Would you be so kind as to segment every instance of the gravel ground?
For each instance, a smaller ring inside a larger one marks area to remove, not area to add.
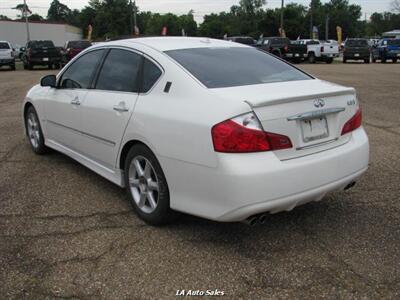
[[[43,70],[27,71],[0,71],[0,299],[51,299],[55,298],[88,299],[149,299],[174,298],[177,290],[223,290],[226,299],[290,299],[294,298],[361,299],[399,299],[400,295],[400,150],[400,65],[389,64],[334,64],[298,65],[303,69],[323,79],[356,87],[363,107],[364,123],[371,141],[371,163],[369,171],[351,191],[330,194],[321,202],[308,204],[290,212],[271,215],[263,226],[250,227],[243,224],[220,224],[184,215],[176,224],[160,228],[149,227],[132,214],[124,191],[65,156],[54,152],[46,156],[34,155],[22,133],[21,120],[21,102],[27,90],[44,75],[54,71]]]

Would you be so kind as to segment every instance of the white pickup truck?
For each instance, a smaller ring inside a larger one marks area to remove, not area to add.
[[[337,42],[332,40],[328,41],[323,41],[306,39],[302,40],[295,41],[300,44],[307,45],[307,53],[309,63],[314,63],[318,61],[323,61],[329,64],[332,63],[334,58],[339,56],[339,46]]]
[[[13,70],[15,70],[15,63],[14,50],[12,46],[9,42],[5,41],[0,41],[0,67],[4,65],[8,66]]]

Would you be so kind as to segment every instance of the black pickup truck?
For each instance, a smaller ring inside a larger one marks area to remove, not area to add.
[[[281,58],[297,63],[303,61],[307,58],[307,46],[293,43],[287,38],[279,37],[267,37],[259,39],[257,43],[257,47],[263,50],[271,53]]]
[[[60,50],[55,47],[53,42],[49,40],[38,40],[34,41],[30,41],[27,43],[25,52],[22,58],[24,69],[28,69],[32,70],[35,65],[47,66],[51,69],[54,67],[59,69],[62,57]]]

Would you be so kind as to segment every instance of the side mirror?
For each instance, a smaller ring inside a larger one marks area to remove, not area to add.
[[[44,87],[48,87],[55,88],[56,86],[56,76],[54,75],[48,75],[41,78],[40,85]]]

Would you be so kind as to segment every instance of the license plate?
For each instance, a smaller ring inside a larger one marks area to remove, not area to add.
[[[299,57],[300,56],[297,52],[295,55],[295,57]]]
[[[358,57],[361,55],[357,53],[353,56]]]
[[[309,142],[325,138],[329,136],[327,120],[325,116],[320,118],[302,120],[301,122],[301,126],[303,137],[303,141],[305,142]]]
[[[49,61],[49,58],[43,58],[43,61]]]

